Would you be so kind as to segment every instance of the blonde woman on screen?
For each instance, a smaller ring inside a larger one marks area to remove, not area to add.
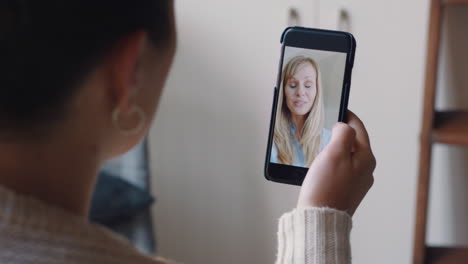
[[[283,69],[280,88],[274,134],[274,142],[272,147],[271,162],[303,167],[308,167],[322,149],[326,146],[330,139],[331,135],[330,131],[324,128],[323,88],[321,83],[320,72],[318,65],[313,59],[302,56],[296,56],[291,59]]]

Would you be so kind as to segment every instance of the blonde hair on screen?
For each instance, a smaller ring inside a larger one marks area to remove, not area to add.
[[[311,164],[320,151],[322,136],[321,137],[324,121],[324,111],[322,89],[320,71],[316,62],[310,58],[302,56],[296,56],[291,59],[284,67],[282,72],[280,89],[279,90],[277,115],[276,116],[274,134],[274,142],[278,151],[278,159],[279,163],[284,164],[293,165],[294,153],[291,140],[293,136],[291,132],[292,120],[291,113],[286,104],[284,92],[284,88],[289,80],[299,69],[303,64],[310,64],[316,71],[316,82],[317,92],[311,110],[307,115],[302,131],[298,131],[302,138],[298,140],[304,152],[304,158],[307,168]]]

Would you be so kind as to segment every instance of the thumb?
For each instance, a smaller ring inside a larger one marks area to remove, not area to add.
[[[340,122],[335,124],[332,130],[332,137],[329,146],[338,151],[351,152],[356,138],[356,133],[354,129],[348,125]]]

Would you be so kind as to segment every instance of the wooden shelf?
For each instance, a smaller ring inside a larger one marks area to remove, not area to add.
[[[468,111],[447,111],[445,112],[436,112],[434,120],[434,126],[432,134],[432,138],[434,142],[447,144],[462,145],[468,145]]]
[[[426,264],[462,264],[468,262],[468,248],[457,248],[437,247],[427,247]]]
[[[468,0],[442,0],[442,3],[445,5],[468,5]]]
[[[468,111],[436,111],[435,106],[436,99],[437,77],[441,67],[439,59],[442,35],[443,13],[446,7],[457,6],[468,6],[468,0],[430,0],[429,23],[424,94],[420,149],[418,177],[418,184],[415,225],[414,245],[413,252],[413,260],[412,264],[464,264],[468,263],[468,248],[431,247],[426,244],[426,233],[428,229],[427,225],[429,202],[431,167],[431,162],[434,143],[437,143],[468,146]]]

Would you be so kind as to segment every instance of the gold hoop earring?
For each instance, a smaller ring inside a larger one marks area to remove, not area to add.
[[[131,128],[123,128],[120,124],[121,112],[119,107],[115,108],[112,114],[112,119],[114,127],[121,133],[124,135],[131,135],[138,134],[143,129],[146,122],[146,115],[141,107],[137,106],[138,105],[133,105],[127,115],[130,116],[136,115],[138,118],[138,123],[135,127]]]

